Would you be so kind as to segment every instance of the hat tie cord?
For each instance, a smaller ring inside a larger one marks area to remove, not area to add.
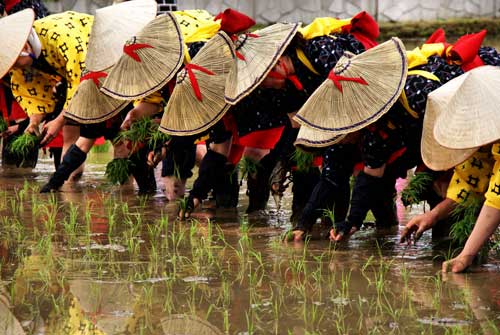
[[[285,63],[286,62],[280,62],[278,66],[282,67],[286,75],[283,75],[278,72],[271,70],[268,75],[271,78],[282,79],[286,79],[290,80],[297,90],[301,91],[304,90],[303,86],[296,74],[289,69]]]
[[[123,50],[123,52],[129,56],[133,59],[138,62],[141,62],[139,55],[137,55],[136,51],[140,49],[147,48],[154,48],[154,47],[148,44],[144,43],[135,43],[135,36],[132,44],[124,45]]]
[[[108,76],[107,75],[105,72],[96,71],[98,72],[89,72],[85,75],[80,78],[80,82],[82,82],[86,80],[92,80],[97,87],[99,86],[99,78],[103,78]]]
[[[363,78],[359,77],[348,77],[336,75],[333,70],[329,73],[328,77],[334,84],[341,93],[343,93],[343,89],[341,84],[340,81],[346,81],[355,82],[364,85],[369,85]]]
[[[191,64],[186,64],[184,68],[187,72],[195,95],[199,101],[202,101],[202,97],[198,82],[197,81],[196,77],[193,71],[197,70],[209,75],[215,75],[215,73],[201,66],[195,64],[189,63]]]

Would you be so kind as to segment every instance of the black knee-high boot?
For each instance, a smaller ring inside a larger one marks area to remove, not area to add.
[[[238,202],[239,195],[239,191],[238,170],[236,170],[234,165],[230,164],[225,164],[224,169],[220,171],[217,175],[216,180],[214,187],[214,191],[216,202],[217,208],[233,208],[237,206]]]
[[[130,159],[132,161],[131,168],[131,173],[135,180],[138,186],[139,190],[139,195],[151,194],[156,192],[156,181],[154,173],[154,169],[150,167],[147,163],[147,157],[149,149],[146,147],[140,149],[137,153],[131,156]]]
[[[373,207],[380,192],[383,192],[384,184],[383,178],[371,176],[362,171],[356,178],[351,197],[351,207],[348,216],[347,221],[339,222],[335,222],[335,226],[340,232],[348,234],[352,227],[361,228],[362,225],[368,211]]]
[[[260,210],[266,209],[270,194],[270,186],[269,179],[277,159],[276,155],[268,154],[262,158],[257,165],[257,173],[253,176],[249,174],[247,182],[247,193],[249,200],[249,204],[246,212],[251,213]]]
[[[58,167],[55,173],[50,178],[48,183],[43,186],[40,192],[45,193],[53,191],[59,189],[69,177],[73,171],[75,171],[81,164],[85,162],[87,155],[88,154],[83,151],[75,144],[72,144],[64,156],[62,161]]]
[[[293,196],[292,203],[292,213],[290,219],[293,225],[298,222],[301,214],[306,206],[314,190],[320,179],[320,171],[316,168],[312,168],[307,171],[292,171],[292,178],[293,182],[292,189]]]
[[[190,192],[189,199],[193,199],[195,198],[201,201],[207,198],[209,192],[214,188],[215,183],[218,179],[218,174],[225,169],[227,158],[223,155],[209,149],[207,153],[204,157],[200,165],[199,170],[198,178],[194,182],[192,190]]]

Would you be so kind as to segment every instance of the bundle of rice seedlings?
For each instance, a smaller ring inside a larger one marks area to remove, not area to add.
[[[20,157],[26,157],[31,151],[35,149],[39,142],[39,138],[35,135],[28,133],[24,133],[19,136],[10,143],[9,147],[9,151],[14,154]]]
[[[314,154],[310,153],[298,148],[297,147],[292,155],[292,159],[295,164],[297,171],[302,172],[308,172],[313,168],[313,164]]]
[[[121,131],[114,141],[116,142],[123,141],[129,141],[131,144],[131,150],[134,152],[140,148],[144,145],[148,145],[152,148],[156,148],[157,145],[161,145],[169,140],[169,136],[163,133],[158,130],[159,126],[153,119],[149,118],[142,118],[134,122],[133,122],[129,130]]]
[[[454,241],[460,245],[464,245],[467,239],[471,233],[484,201],[483,197],[470,196],[467,200],[457,205],[451,214],[452,219],[455,221],[452,226],[450,230],[450,236]]]
[[[405,188],[401,193],[401,200],[405,207],[418,204],[423,200],[423,195],[427,192],[432,185],[434,179],[431,173],[425,172],[418,172],[412,177]]]
[[[7,122],[6,121],[3,117],[0,117],[0,133],[2,133],[7,130],[8,126]]]
[[[91,150],[91,152],[96,153],[106,153],[110,151],[111,147],[111,142],[107,140],[101,145],[94,145]]]
[[[238,164],[241,175],[241,176],[242,181],[243,179],[249,176],[254,176],[257,174],[260,163],[257,161],[251,158],[247,157],[243,157]]]
[[[113,184],[118,184],[122,185],[127,182],[131,173],[132,163],[128,158],[115,158],[107,164],[105,174],[108,180]]]

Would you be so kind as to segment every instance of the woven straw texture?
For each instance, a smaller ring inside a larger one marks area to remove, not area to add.
[[[496,141],[500,138],[500,68],[491,66],[483,66],[474,69],[464,74],[464,78],[459,87],[448,87],[449,82],[439,89],[451,90],[453,95],[447,105],[443,107],[440,115],[436,121],[434,132],[435,139],[442,145],[454,149],[464,149],[478,147]]]
[[[123,44],[130,38],[135,35],[150,21],[155,18],[157,10],[157,3],[153,0],[133,0],[106,7],[96,10],[94,21],[91,32],[87,54],[85,61],[86,69],[90,71],[100,71],[108,68],[115,64],[122,54]]]
[[[159,129],[168,134],[182,136],[198,134],[208,129],[223,117],[230,106],[224,100],[224,92],[226,80],[229,73],[234,56],[234,51],[231,39],[224,32],[220,32],[209,40],[193,59],[177,76],[177,82],[165,110]],[[199,97],[195,92],[195,85],[199,85]],[[211,74],[203,72],[208,70]]]
[[[106,72],[87,72],[82,74],[82,80],[70,102],[67,110],[64,116],[83,124],[92,124],[102,122],[111,118],[117,114],[128,105],[129,101],[116,99],[108,96],[101,92],[100,88],[106,77]]]
[[[0,39],[2,42],[2,51],[0,54],[0,78],[4,77],[6,73],[10,70],[19,56],[26,42],[31,31],[34,20],[34,11],[31,9],[26,9],[7,16],[0,19]]]
[[[241,34],[235,43],[237,52],[245,59],[236,58],[229,76],[225,92],[225,98],[227,102],[234,105],[243,98],[248,95],[260,84],[275,65],[295,35],[299,27],[299,24],[281,23],[280,22],[250,34]]]
[[[386,42],[355,56],[351,54],[343,56],[331,72],[328,79],[319,86],[295,116],[295,120],[301,124],[320,130],[330,132],[337,135],[350,133],[365,127],[374,122],[384,115],[397,100],[404,86],[407,74],[407,63],[405,49],[403,43],[396,37]]]
[[[207,321],[193,315],[186,315],[176,314],[163,318],[161,321],[163,332],[163,334],[168,335],[222,335],[223,333],[213,325]]]
[[[304,147],[314,147],[312,148],[326,147],[337,143],[341,141],[346,135],[334,135],[330,133],[322,131],[317,130],[306,126],[301,126],[298,133],[297,138],[294,143],[295,146]]]
[[[450,169],[468,159],[477,149],[468,149],[462,150],[450,149],[442,146],[435,140],[433,132],[436,120],[440,115],[444,109],[446,109],[450,101],[457,89],[463,82],[467,75],[463,75],[454,79],[432,92],[428,95],[426,108],[423,125],[423,129],[421,143],[421,153],[423,161],[429,168],[437,171]]]
[[[102,88],[103,92],[117,99],[133,100],[144,97],[162,88],[168,81],[172,79],[182,65],[184,57],[184,50],[182,36],[179,27],[171,13],[158,16],[147,24],[135,37],[128,41],[124,48],[130,53],[124,53],[110,72]]]

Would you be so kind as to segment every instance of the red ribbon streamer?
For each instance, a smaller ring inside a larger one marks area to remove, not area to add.
[[[195,64],[190,63],[185,65],[185,70],[186,68],[191,84],[191,85],[196,96],[199,101],[202,101],[202,97],[200,89],[195,75],[193,71],[196,70],[200,71],[209,75],[215,75],[215,73],[205,68]]]
[[[99,71],[97,72],[90,72],[85,75],[81,77],[80,82],[82,82],[86,80],[93,80],[94,83],[98,88],[99,84],[99,78],[103,78],[107,76],[108,75],[104,72],[99,72]]]
[[[141,62],[140,56],[136,54],[136,52],[138,49],[149,48],[154,48],[154,47],[148,44],[142,43],[133,43],[135,44],[125,45],[123,48],[123,52],[138,62]]]
[[[283,75],[273,70],[268,73],[268,77],[272,78],[281,79],[286,79],[290,80],[297,90],[302,91],[303,89],[303,85],[295,74],[288,74],[287,76],[283,76]]]
[[[341,84],[340,81],[346,81],[355,82],[364,85],[369,85],[363,78],[359,77],[347,77],[336,75],[333,70],[329,73],[328,77],[334,84],[341,93],[343,93],[343,89]]]

